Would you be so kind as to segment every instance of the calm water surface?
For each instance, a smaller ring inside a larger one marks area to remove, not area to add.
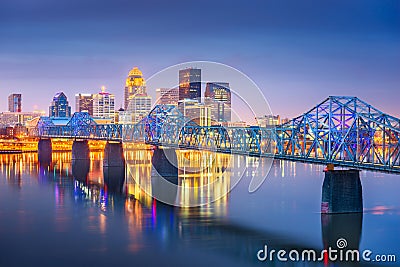
[[[400,176],[363,171],[361,175],[365,210],[364,215],[336,216],[323,216],[319,213],[323,175],[321,166],[283,161],[274,161],[270,172],[261,188],[252,194],[247,191],[253,170],[258,166],[258,171],[267,172],[267,163],[255,158],[240,156],[219,155],[214,158],[214,164],[198,173],[190,171],[194,162],[200,165],[210,157],[207,153],[193,152],[183,152],[178,156],[180,165],[187,165],[184,173],[179,174],[179,185],[195,186],[213,181],[213,188],[206,188],[192,195],[176,191],[176,201],[182,204],[188,203],[194,199],[208,198],[225,191],[238,176],[244,176],[230,193],[210,205],[193,208],[181,208],[169,206],[153,200],[134,181],[148,181],[141,183],[146,191],[154,190],[150,150],[132,150],[127,153],[126,179],[118,170],[104,171],[102,164],[103,153],[91,152],[89,161],[72,164],[71,152],[53,153],[51,162],[38,163],[38,154],[0,155],[0,266],[248,266],[269,264],[257,261],[256,252],[266,244],[272,248],[311,248],[319,250],[335,242],[338,237],[346,238],[350,246],[363,250],[367,249],[380,254],[396,254],[398,263],[400,259]],[[274,261],[273,265],[285,265]]]

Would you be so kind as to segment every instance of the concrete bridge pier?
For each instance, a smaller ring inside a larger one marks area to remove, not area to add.
[[[89,152],[90,154],[88,142],[87,140],[76,140],[73,142],[72,151],[72,173],[75,179],[82,182],[86,182],[90,168],[90,159]]]
[[[89,159],[89,152],[90,154],[88,142],[87,140],[76,140],[73,142],[72,151],[72,160],[84,160]]]
[[[362,187],[359,174],[359,170],[352,169],[348,170],[335,170],[331,169],[326,171],[322,189],[321,213],[333,214],[336,213],[363,213]]]
[[[176,152],[177,151],[173,148],[164,148],[160,149],[158,146],[154,151],[152,158],[152,166],[153,168],[160,176],[177,185],[178,183],[178,162]]]
[[[107,142],[104,152],[103,165],[103,170],[104,182],[110,192],[122,193],[125,180],[125,161],[122,143],[118,142]]]
[[[39,179],[45,181],[50,178],[50,172],[52,160],[52,146],[51,139],[40,139],[38,143],[38,151],[39,171]]]
[[[322,232],[323,244],[325,249],[331,248],[336,249],[337,245],[339,239],[346,239],[347,245],[342,249],[358,249],[360,242],[362,233],[362,229],[363,213],[347,213],[343,214],[321,214],[321,220]]]
[[[107,143],[104,150],[103,167],[120,167],[125,166],[125,161],[123,149],[123,146],[121,142],[107,142]]]
[[[175,204],[177,196],[178,188],[178,162],[176,153],[175,149],[171,148],[162,148],[157,147],[154,151],[152,158],[152,168],[151,172],[152,182],[152,195],[157,199],[165,203],[171,204]]]
[[[38,143],[38,158],[39,162],[43,165],[50,165],[50,164],[52,160],[52,143],[51,139],[40,139]]]

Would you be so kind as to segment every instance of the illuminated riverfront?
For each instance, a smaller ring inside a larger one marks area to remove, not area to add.
[[[176,200],[184,202],[206,197],[216,182],[221,190],[225,190],[233,180],[243,172],[244,178],[232,191],[213,203],[195,208],[175,208],[156,201],[143,191],[153,190],[151,156],[154,152],[148,147],[136,147],[126,152],[127,164],[131,166],[122,195],[112,190],[113,184],[107,184],[103,166],[103,152],[91,152],[87,179],[74,178],[72,152],[54,152],[50,163],[39,163],[36,152],[10,155],[0,155],[0,193],[4,196],[10,196],[16,189],[29,201],[29,205],[16,199],[9,207],[17,206],[26,212],[14,217],[18,210],[10,210],[5,214],[14,218],[14,223],[19,226],[5,232],[7,220],[0,221],[0,231],[4,239],[12,235],[21,249],[29,247],[34,252],[39,249],[30,229],[43,226],[49,234],[50,240],[61,239],[75,244],[69,248],[71,252],[86,251],[86,255],[98,256],[90,260],[97,264],[110,264],[115,260],[98,255],[99,250],[105,255],[117,245],[121,261],[128,263],[135,257],[143,257],[146,261],[156,265],[167,259],[173,265],[194,258],[203,258],[201,262],[214,262],[223,261],[231,266],[256,265],[253,254],[265,241],[272,246],[304,246],[319,249],[336,237],[338,229],[333,218],[324,217],[323,222],[319,213],[319,196],[308,191],[318,191],[321,181],[322,166],[275,160],[269,176],[262,188],[253,194],[248,194],[247,187],[253,173],[264,163],[258,158],[184,150],[179,152],[179,182],[183,190],[176,193]],[[345,236],[350,245],[390,254],[398,248],[397,237],[400,233],[397,228],[383,229],[375,226],[385,221],[395,224],[398,220],[398,201],[387,196],[395,193],[400,180],[394,175],[367,172],[362,175],[364,189],[368,192],[386,192],[365,200],[365,213],[362,217],[344,216],[341,220],[352,230]],[[73,264],[71,259],[64,256],[63,249],[57,246],[53,253],[64,259],[61,266]],[[190,199],[185,197],[185,185],[192,185],[196,188],[203,184]],[[149,249],[159,249],[163,259],[155,259],[145,255]],[[51,262],[50,258],[43,260],[39,253],[29,259],[31,264]],[[203,163],[216,158],[216,162],[205,169]],[[384,248],[379,245],[379,240],[385,240],[390,246]],[[165,245],[174,246],[177,250],[166,252]],[[22,257],[14,262],[21,264],[25,262]],[[88,240],[76,244],[75,239]],[[390,185],[381,184],[383,180],[388,181]],[[12,253],[2,259],[8,261]],[[46,220],[41,220],[39,216],[46,216]],[[40,249],[51,245],[42,244]],[[8,244],[14,246],[14,240]]]
[[[201,265],[223,261],[224,265],[251,266],[267,260],[267,247],[295,250],[302,257],[310,251],[322,251],[343,245],[345,253],[355,251],[378,251],[375,259],[382,256],[395,263],[396,253],[375,244],[377,239],[384,238],[391,248],[397,247],[396,228],[383,229],[367,226],[367,233],[363,224],[396,223],[399,219],[399,204],[396,198],[400,161],[398,145],[400,138],[400,120],[377,109],[357,97],[330,96],[301,115],[280,124],[266,125],[203,124],[187,113],[187,105],[157,105],[136,123],[129,122],[129,112],[120,109],[114,123],[108,118],[95,118],[85,111],[75,113],[70,117],[41,116],[26,124],[26,129],[17,124],[8,128],[2,147],[0,175],[5,186],[0,189],[10,205],[24,205],[5,210],[6,214],[20,225],[5,236],[32,248],[37,239],[30,237],[41,232],[26,230],[44,226],[55,236],[64,240],[74,236],[70,243],[82,238],[87,242],[74,246],[79,251],[85,251],[84,260],[109,266],[116,258],[106,256],[118,247],[118,256],[125,266],[133,256],[153,265],[161,265],[166,259],[172,267],[197,258]],[[337,260],[322,252],[320,258],[308,258],[320,266]],[[150,259],[147,254],[155,248],[162,250],[168,244],[162,258]],[[47,259],[29,257],[34,264],[53,264],[55,257]],[[56,258],[60,257],[67,266],[71,265],[71,259],[62,255],[62,250],[55,249]],[[11,256],[5,261],[25,265],[24,261]],[[22,193],[24,201],[12,193],[16,187]],[[6,220],[0,223],[0,230],[10,228]],[[65,110],[65,103],[57,108],[59,113]],[[86,257],[93,252],[101,255]]]
[[[6,0],[0,2],[0,267],[124,267],[133,266],[200,267],[303,266],[331,267],[364,266],[389,267],[400,266],[400,101],[400,6],[397,0],[308,1],[304,0],[226,1],[156,1]]]
[[[28,138],[15,141],[17,140],[0,140],[0,153],[36,152],[38,151],[38,139],[34,138]],[[54,139],[52,141],[53,151],[71,151],[72,149],[73,141],[66,139]],[[91,151],[103,151],[106,143],[105,141],[90,141],[89,146]]]

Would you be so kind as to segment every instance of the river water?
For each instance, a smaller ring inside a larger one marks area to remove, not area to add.
[[[318,262],[281,262],[277,259],[260,262],[256,253],[266,245],[271,249],[297,250],[308,249],[320,251],[335,243],[339,237],[346,239],[349,248],[372,251],[373,255],[395,255],[397,262],[387,263],[368,262],[373,265],[398,265],[400,260],[400,176],[366,171],[361,172],[363,191],[364,214],[330,216],[320,214],[321,193],[323,178],[323,166],[274,160],[268,174],[268,164],[259,158],[218,154],[212,156],[214,161],[212,167],[202,169],[200,173],[191,170],[193,162],[203,163],[210,159],[208,152],[184,151],[178,156],[179,164],[188,164],[178,178],[180,185],[193,186],[213,184],[191,194],[178,191],[174,197],[176,203],[187,204],[194,200],[219,198],[213,203],[199,207],[175,207],[158,202],[145,193],[155,189],[151,164],[152,151],[147,149],[134,149],[126,152],[127,166],[124,172],[112,171],[105,172],[103,166],[103,152],[90,152],[90,160],[78,165],[73,165],[71,152],[53,153],[51,162],[39,162],[36,153],[0,155],[0,266],[197,266],[310,265],[333,265],[325,260]],[[249,193],[248,188],[254,169],[268,176],[257,192]],[[239,181],[227,195],[223,194],[235,181]],[[335,262],[334,266],[342,266],[344,262]]]

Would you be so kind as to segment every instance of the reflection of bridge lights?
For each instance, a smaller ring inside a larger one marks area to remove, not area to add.
[[[74,197],[75,201],[79,200],[86,200],[98,205],[103,212],[107,211],[107,207],[109,206],[109,197],[107,191],[102,188],[100,188],[93,186],[89,186],[83,183],[76,180],[75,179],[74,186]]]

